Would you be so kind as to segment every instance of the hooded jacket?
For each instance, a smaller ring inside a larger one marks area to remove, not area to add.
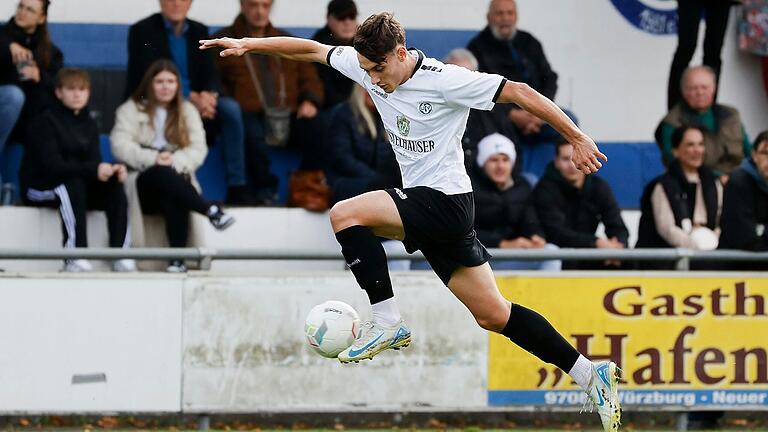
[[[723,211],[721,219],[721,233],[719,249],[738,249],[756,251],[763,251],[768,250],[768,234],[765,228],[768,223],[768,182],[758,171],[754,162],[751,157],[742,161],[738,169],[734,170],[725,186],[724,193]]]

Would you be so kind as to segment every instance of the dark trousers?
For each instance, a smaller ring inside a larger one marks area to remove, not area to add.
[[[721,52],[728,21],[731,2],[727,0],[678,0],[678,45],[673,58],[668,85],[668,109],[672,108],[681,98],[680,82],[684,71],[689,65],[697,46],[699,27],[702,14],[705,15],[706,29],[703,47],[703,64],[712,68],[715,71],[718,81],[721,67]]]
[[[160,214],[164,217],[168,242],[171,247],[186,247],[189,233],[189,224],[190,210],[205,215],[210,207],[210,203],[205,201],[186,177],[176,172],[172,167],[156,165],[140,173],[137,179],[137,189],[142,211],[146,214]]]
[[[86,210],[101,210],[106,212],[110,247],[129,247],[129,240],[127,233],[127,201],[122,182],[120,184],[113,176],[109,181],[103,182],[93,179],[74,178],[50,190],[39,190],[32,188],[26,188],[24,192],[24,201],[29,205],[58,208],[62,220],[63,246],[68,248],[77,247],[88,247]]]

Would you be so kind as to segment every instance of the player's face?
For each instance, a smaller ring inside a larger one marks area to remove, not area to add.
[[[167,19],[172,22],[180,22],[185,20],[191,6],[192,0],[160,0],[161,14]]]
[[[247,23],[252,27],[259,29],[266,28],[269,22],[272,4],[272,0],[241,0],[241,11],[243,14]]]
[[[568,182],[573,183],[579,182],[584,178],[585,174],[578,170],[573,163],[572,160],[573,147],[569,145],[558,146],[558,152],[554,162],[555,167]]]
[[[66,85],[56,89],[55,93],[58,99],[68,108],[76,112],[82,110],[88,103],[90,95],[90,89],[83,85]]]
[[[757,167],[758,171],[764,178],[768,179],[768,141],[762,141],[754,148],[752,153],[752,157]]]
[[[351,15],[338,18],[330,14],[327,18],[327,24],[333,35],[337,40],[346,41],[351,41],[355,34],[358,24],[355,16]]]
[[[407,50],[400,45],[396,50],[386,56],[384,61],[377,64],[358,53],[358,58],[361,68],[365,70],[371,79],[372,84],[377,86],[387,93],[392,93],[400,85],[408,79],[410,73],[407,69],[407,64],[406,59],[408,55]]]
[[[698,111],[706,111],[711,107],[714,101],[715,90],[716,86],[714,78],[710,73],[704,70],[696,70],[689,73],[682,87],[683,98],[690,107]]]
[[[484,164],[483,169],[487,176],[497,185],[506,185],[511,177],[513,162],[506,154],[498,153],[490,157]]]
[[[21,0],[18,4],[14,20],[17,26],[26,31],[29,30],[34,30],[38,25],[42,25],[45,21],[46,17],[43,11],[43,2],[40,0]]]
[[[510,38],[516,29],[517,22],[518,18],[516,4],[515,0],[493,0],[489,8],[487,19],[488,24],[497,35],[505,39]]]
[[[176,75],[169,71],[162,71],[153,78],[152,85],[154,96],[158,103],[163,104],[167,104],[171,102],[177,93],[179,85]]]
[[[696,129],[690,129],[686,131],[680,144],[677,148],[673,149],[673,154],[679,161],[684,170],[696,170],[703,165],[705,150],[703,133]]]

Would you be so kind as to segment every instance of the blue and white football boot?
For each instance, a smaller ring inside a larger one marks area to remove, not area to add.
[[[618,392],[618,385],[621,378],[621,371],[614,362],[609,362],[605,362],[593,363],[591,380],[587,388],[587,401],[584,408],[592,412],[593,408],[596,408],[601,420],[603,426],[604,432],[617,432],[621,424],[621,416],[622,412]]]
[[[390,327],[371,321],[365,322],[361,330],[361,334],[353,343],[350,347],[343,351],[338,355],[338,359],[342,363],[358,362],[365,359],[371,359],[376,355],[385,350],[390,349],[398,350],[408,346],[411,342],[411,332],[402,319],[395,325]]]

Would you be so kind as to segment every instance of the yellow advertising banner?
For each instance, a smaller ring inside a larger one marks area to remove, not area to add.
[[[545,316],[580,352],[593,360],[611,359],[624,370],[621,399],[625,405],[751,407],[768,408],[768,278],[679,277],[501,277],[497,278],[502,293],[510,300],[533,309]],[[489,405],[576,405],[584,402],[584,394],[567,374],[553,366],[542,362],[501,335],[491,334],[489,349]]]

